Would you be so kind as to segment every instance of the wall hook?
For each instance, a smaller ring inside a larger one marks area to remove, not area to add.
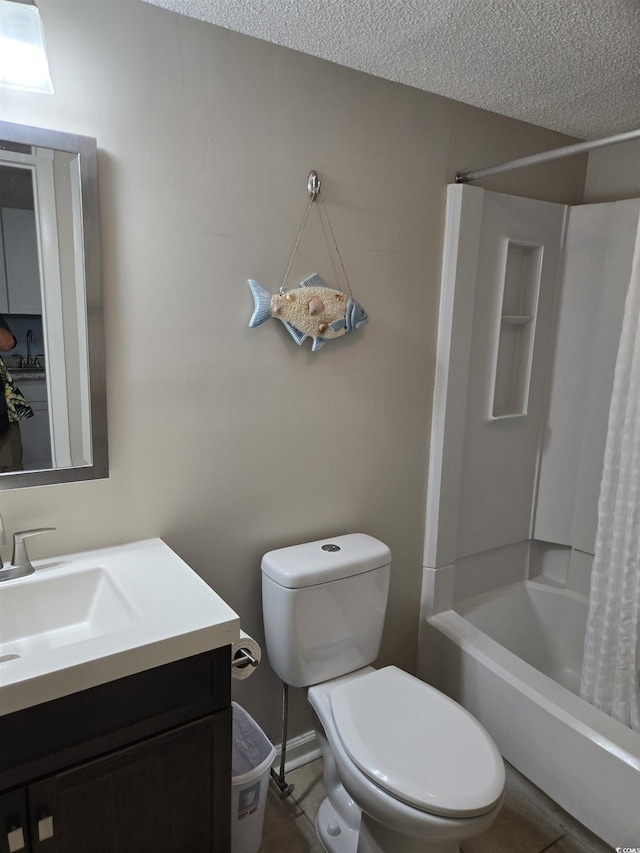
[[[320,191],[321,182],[316,171],[312,170],[309,174],[308,181],[308,186],[307,186],[309,198],[311,202],[315,201],[317,196]]]

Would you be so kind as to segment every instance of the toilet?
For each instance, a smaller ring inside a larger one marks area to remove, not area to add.
[[[462,707],[437,690],[393,665],[378,669],[371,667],[380,649],[388,593],[392,553],[386,545],[367,534],[350,534],[270,551],[262,559],[262,589],[266,647],[270,665],[282,681],[291,686],[307,688],[321,753],[327,798],[321,803],[316,823],[319,838],[329,853],[457,853],[461,841],[484,831],[496,817],[501,806],[506,774],[500,753],[485,729]]]

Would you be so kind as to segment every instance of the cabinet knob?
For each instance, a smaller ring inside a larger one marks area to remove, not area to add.
[[[16,827],[7,832],[8,853],[17,853],[17,852],[25,849],[25,844],[24,833],[22,827]]]
[[[38,838],[41,842],[52,838],[54,834],[53,819],[52,815],[48,815],[38,819]]]

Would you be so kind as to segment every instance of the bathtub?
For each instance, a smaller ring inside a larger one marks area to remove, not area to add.
[[[640,839],[640,736],[578,697],[578,691],[588,603],[586,597],[536,581],[523,581],[456,603],[453,609],[430,616],[421,626],[419,675],[466,707],[490,732],[506,760],[588,829],[612,847],[636,847]]]

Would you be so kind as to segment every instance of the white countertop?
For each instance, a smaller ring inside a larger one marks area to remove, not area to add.
[[[194,571],[160,539],[151,539],[126,545],[35,561],[35,573],[27,577],[0,583],[0,716],[238,641],[239,617]]]

